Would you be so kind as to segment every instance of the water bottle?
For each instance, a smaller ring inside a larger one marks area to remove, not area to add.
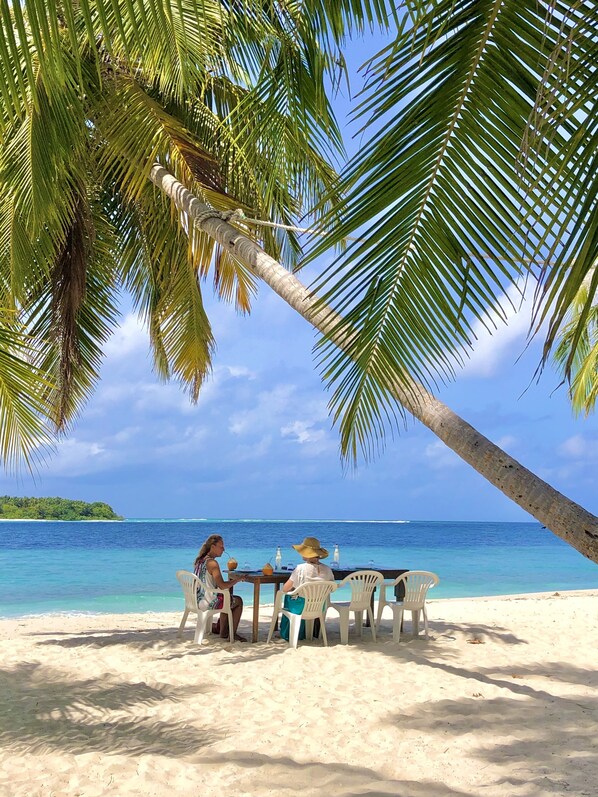
[[[279,571],[281,570],[282,562],[282,558],[281,547],[277,546],[275,558],[275,568],[278,572]]]
[[[339,567],[340,561],[339,547],[338,544],[334,544],[333,557],[333,566],[338,567]]]

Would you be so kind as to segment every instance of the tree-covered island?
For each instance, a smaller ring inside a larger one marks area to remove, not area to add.
[[[109,505],[103,502],[94,502],[90,503],[79,500],[72,500],[56,497],[24,497],[0,496],[0,519],[62,520],[67,521],[88,520],[123,520],[122,516],[117,515]]]

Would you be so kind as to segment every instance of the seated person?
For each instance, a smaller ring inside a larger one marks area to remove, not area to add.
[[[319,580],[334,581],[334,574],[330,567],[319,562],[330,554],[325,548],[321,547],[318,539],[314,537],[306,537],[302,543],[292,547],[303,557],[304,562],[296,567],[281,589],[286,593],[290,592],[305,583]],[[300,614],[305,604],[304,598],[285,595],[283,607],[294,614]],[[280,634],[282,638],[288,641],[290,624],[288,618],[283,614],[280,625]],[[301,620],[299,639],[305,639],[305,622]],[[316,621],[314,625],[314,635],[319,634],[319,625]]]
[[[223,602],[223,595],[213,594],[213,590],[221,590],[232,589],[234,585],[247,579],[242,576],[233,581],[224,581],[221,570],[216,558],[221,556],[225,549],[222,536],[214,534],[209,536],[202,546],[194,563],[194,573],[206,587],[205,591],[198,589],[198,606],[202,609],[215,609],[222,608]],[[237,630],[243,609],[242,597],[231,594],[231,606],[233,621],[233,632],[235,641],[246,642],[245,638],[237,634]],[[229,639],[228,622],[228,617],[227,613],[221,613],[219,625],[221,638]]]

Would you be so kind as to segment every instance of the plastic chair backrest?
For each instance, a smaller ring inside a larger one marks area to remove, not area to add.
[[[197,599],[197,591],[201,584],[196,575],[188,571],[182,570],[176,571],[176,576],[182,588],[185,599],[185,607],[188,609],[196,612],[198,610]]]
[[[415,608],[414,609],[423,607],[426,599],[427,591],[438,583],[439,579],[437,575],[428,571],[409,571],[396,579],[395,585],[402,581],[405,587],[405,594],[402,603],[405,609]]]
[[[197,593],[200,588],[204,595],[210,591],[214,595],[214,590],[208,590],[207,586],[193,573],[182,570],[176,571],[176,576],[180,583],[184,593],[186,609],[195,612],[201,611],[198,606]],[[226,590],[223,592],[222,610],[228,610],[230,605],[230,592]]]
[[[302,619],[313,619],[321,616],[324,603],[332,592],[337,588],[335,583],[330,581],[314,581],[305,583],[290,594],[305,598],[305,604],[301,613]]]
[[[347,585],[351,587],[351,608],[366,610],[371,604],[371,597],[375,587],[385,579],[380,572],[372,570],[361,570],[350,574],[341,582],[340,587]]]

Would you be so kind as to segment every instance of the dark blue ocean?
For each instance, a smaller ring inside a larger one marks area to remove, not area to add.
[[[5,521],[0,523],[0,616],[79,612],[108,613],[180,610],[181,597],[175,575],[176,569],[191,569],[200,544],[211,533],[221,533],[228,549],[221,561],[224,570],[229,555],[234,555],[240,567],[261,568],[267,560],[274,564],[276,546],[282,546],[284,567],[292,567],[301,560],[291,546],[307,536],[317,536],[328,550],[339,544],[341,566],[387,567],[432,570],[441,578],[431,597],[459,597],[598,588],[598,567],[537,523],[494,523],[472,522],[193,520],[142,519],[119,522],[53,522]],[[247,603],[251,602],[250,586],[239,588]]]

